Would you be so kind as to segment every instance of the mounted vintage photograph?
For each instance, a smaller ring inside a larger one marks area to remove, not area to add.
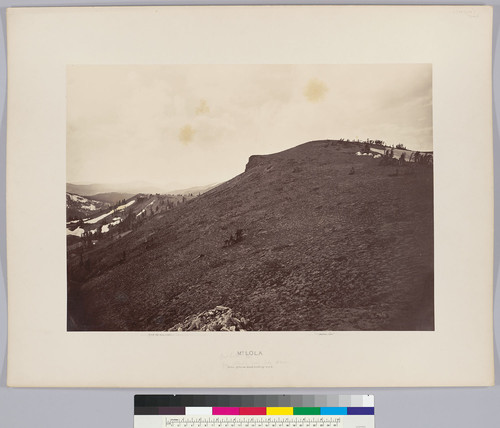
[[[434,330],[434,256],[432,64],[279,65],[192,65],[76,65],[67,67],[66,180],[67,297],[67,331],[403,331]]]

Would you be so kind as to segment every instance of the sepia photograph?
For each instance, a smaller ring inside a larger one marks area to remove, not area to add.
[[[197,6],[14,8],[8,14],[7,216],[8,282],[8,385],[20,387],[258,388],[335,387],[484,386],[494,384],[493,297],[493,190],[491,80],[492,8],[479,6]]]
[[[73,65],[67,67],[66,174],[67,331],[434,331],[434,245],[432,64],[409,64],[233,65]]]

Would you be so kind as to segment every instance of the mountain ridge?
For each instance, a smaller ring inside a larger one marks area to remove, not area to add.
[[[84,282],[69,284],[83,308],[78,317],[78,330],[166,330],[195,314],[221,305],[242,314],[258,330],[433,330],[433,268],[432,167],[403,168],[396,176],[393,167],[381,166],[374,158],[354,156],[360,145],[341,141],[321,140],[303,144],[275,154],[251,156],[243,173],[170,211],[154,218],[107,249],[105,256],[97,250],[87,256],[98,263],[98,273]],[[126,261],[106,267],[106,262],[126,251]]]

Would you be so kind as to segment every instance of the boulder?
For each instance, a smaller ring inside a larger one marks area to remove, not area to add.
[[[252,330],[249,321],[240,314],[227,307],[219,305],[212,309],[187,317],[183,322],[179,323],[168,329],[168,331],[245,331]]]

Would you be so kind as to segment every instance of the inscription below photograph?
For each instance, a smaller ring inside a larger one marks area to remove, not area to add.
[[[67,299],[67,331],[221,331],[401,331],[434,330],[434,262],[432,64],[280,65],[192,65],[76,65],[67,67],[66,180]]]

